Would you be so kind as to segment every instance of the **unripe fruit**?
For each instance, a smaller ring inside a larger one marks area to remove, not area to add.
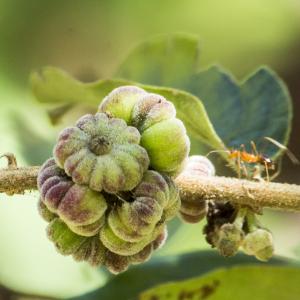
[[[38,211],[41,216],[46,222],[50,222],[57,217],[57,215],[51,212],[43,202],[41,199],[38,202]]]
[[[205,156],[197,155],[193,155],[188,157],[186,164],[180,175],[186,173],[190,175],[188,176],[214,176],[215,174],[215,168],[211,161]]]
[[[47,228],[47,234],[49,239],[54,242],[55,246],[59,253],[63,254],[64,255],[68,255],[72,254],[79,249],[82,244],[84,243],[87,238],[76,234],[68,228],[68,227],[61,219],[57,218],[54,218],[50,223]]]
[[[207,222],[203,229],[203,234],[204,232],[206,240],[212,247],[216,247],[219,239],[219,232],[222,225],[234,222],[237,212],[230,202],[225,203],[215,201],[217,202],[209,202],[208,207],[208,211],[206,216]]]
[[[107,250],[105,254],[105,263],[104,263],[106,267],[111,273],[116,274],[126,271],[128,268],[130,263],[129,258],[129,257],[116,254],[108,250]]]
[[[216,246],[222,256],[229,257],[234,256],[238,251],[239,247],[240,247],[243,240],[244,235],[242,230],[234,224],[227,223],[227,224],[222,225],[219,231],[218,232],[218,238],[216,242]]]
[[[177,174],[182,168],[190,148],[190,143],[184,126],[182,122],[176,118],[176,111],[174,105],[162,96],[156,94],[148,93],[136,87],[121,87],[112,91],[103,101],[100,105],[99,111],[108,113],[115,117],[124,119],[128,124],[137,127],[141,134],[141,144],[148,152],[150,159],[150,164],[153,169],[173,175]]]
[[[177,213],[180,207],[180,200],[178,191],[173,181],[168,177],[160,174],[154,171],[147,171],[144,176],[141,182],[132,192],[132,197],[113,207],[108,216],[106,225],[101,229],[100,236],[102,242],[109,250],[120,255],[132,255],[142,250],[147,244],[155,239],[161,232],[155,233],[164,222],[173,218]]]
[[[180,210],[180,215],[183,220],[188,223],[198,223],[206,216],[208,207],[207,206],[207,201],[203,200],[198,197],[183,197]],[[190,177],[193,176],[215,176],[215,169],[213,165],[207,157],[198,155],[194,155],[189,157],[188,158],[185,166],[181,173],[178,175],[178,179],[182,178],[186,176]]]
[[[167,226],[165,226],[164,229],[157,237],[152,243],[153,247],[153,250],[157,250],[161,248],[164,244],[167,239],[168,235]]]
[[[98,113],[95,115],[86,115],[79,119],[75,127],[70,127],[63,130],[59,136],[57,144],[54,149],[54,156],[58,166],[64,169],[67,175],[69,175],[75,183],[89,186],[92,190],[113,193],[132,190],[140,181],[149,164],[149,159],[146,150],[139,145],[140,141],[140,135],[138,131],[135,127],[127,126],[124,120],[110,117],[104,113]]]
[[[262,261],[266,261],[270,259],[273,255],[274,251],[273,238],[272,234],[268,231],[260,228],[256,230],[247,234],[244,240],[243,245],[243,249],[246,254],[256,256],[256,258]]]
[[[63,170],[56,166],[54,159],[49,159],[41,168],[38,177],[38,187],[41,193],[41,200],[44,205],[39,205],[44,209],[40,210],[45,219],[50,221],[53,216],[51,218],[51,213],[58,216],[61,220],[65,222],[72,231],[80,235],[87,236],[91,236],[96,234],[104,223],[105,212],[107,208],[106,201],[102,194],[92,191],[88,187],[79,185],[72,182],[66,175]],[[49,212],[45,211],[46,206]],[[49,216],[45,217],[47,213]]]
[[[64,255],[72,255],[75,261],[85,261],[94,266],[98,266],[102,265],[106,266],[109,271],[115,274],[126,271],[130,264],[139,264],[149,260],[153,252],[153,251],[163,245],[167,236],[167,230],[165,225],[158,225],[152,235],[157,237],[156,238],[142,247],[137,253],[130,255],[121,255],[113,252],[106,248],[101,241],[98,234],[91,237],[87,237],[81,236],[75,233],[60,219],[56,216],[49,224],[47,228],[47,233],[50,240],[53,241],[58,252]],[[48,209],[45,206],[41,205],[44,211]]]
[[[106,112],[112,115],[113,117],[120,118],[126,121],[127,124],[130,124],[131,120],[132,111],[134,104],[144,95],[148,93],[142,89],[135,86],[122,86],[115,89],[107,96],[103,100],[100,107],[99,112]]]
[[[151,255],[153,251],[153,243],[151,243],[146,246],[139,252],[138,253],[131,256],[129,256],[130,263],[133,264],[139,264],[145,262],[150,259]]]
[[[96,235],[96,236],[85,239],[85,240],[81,246],[76,251],[72,253],[74,260],[79,261],[87,261],[90,265],[94,266],[98,266],[104,264],[105,260],[105,254],[107,250],[106,249],[101,242],[98,235]]]

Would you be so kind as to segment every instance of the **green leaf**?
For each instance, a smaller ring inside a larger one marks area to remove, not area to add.
[[[183,88],[187,84],[191,75],[195,73],[198,64],[199,54],[199,42],[197,36],[185,34],[175,34],[173,35],[162,35],[144,42],[137,46],[128,56],[115,75],[119,78],[124,78],[143,83],[159,86],[167,86],[179,88]]]
[[[66,73],[58,69],[51,67],[43,68],[42,74],[34,72],[31,76],[31,86],[34,94],[40,102],[55,104],[85,104],[93,107],[95,111],[103,99],[110,91],[119,86],[126,85],[136,85],[150,92],[157,93],[164,96],[175,105],[178,117],[183,121],[189,133],[208,145],[215,148],[222,148],[224,147],[222,142],[216,133],[208,117],[204,107],[200,99],[189,93],[176,89],[164,87],[160,87],[145,85],[130,81],[122,80],[102,80],[92,83],[83,83],[71,77]],[[58,117],[56,113],[56,119]]]
[[[215,66],[197,73],[199,62],[199,52],[198,37],[189,35],[187,36],[175,34],[148,40],[136,47],[121,66],[117,74],[120,77],[144,83],[179,88],[191,93],[201,99],[212,123],[217,133],[227,147],[240,147],[241,143],[249,147],[249,141],[254,140],[257,144],[258,150],[272,157],[281,150],[269,144],[262,138],[269,136],[283,144],[287,144],[291,126],[292,110],[290,97],[285,85],[275,73],[266,67],[260,68],[241,83],[237,82],[229,72]],[[266,144],[267,148],[263,149]]]
[[[103,97],[107,95],[111,90],[121,85],[125,85],[129,81],[123,80],[110,80],[100,81],[96,83],[83,83],[75,79],[65,72],[55,67],[44,67],[41,72],[33,72],[30,77],[30,81],[32,92],[40,102],[51,104],[85,104],[97,107],[101,101]]]
[[[162,300],[189,299],[204,299],[208,298],[211,300],[236,299],[251,300],[290,300],[299,298],[300,288],[299,282],[300,278],[300,268],[265,266],[241,266],[228,269],[220,269],[201,277],[180,282],[169,283],[155,287],[141,294],[138,299],[143,300],[158,299]]]
[[[259,150],[264,148],[267,144],[263,137],[269,136],[283,144],[287,144],[290,132],[292,113],[291,101],[286,86],[274,72],[266,67],[261,67],[239,84],[230,74],[218,67],[214,66],[207,70],[200,72],[192,77],[188,86],[187,90],[201,98],[217,132],[227,146],[238,148],[242,144],[248,145],[251,140],[255,141]],[[271,156],[278,152],[278,148],[271,144],[264,149],[264,153]]]
[[[241,254],[229,259],[222,257],[215,251],[199,251],[178,256],[156,257],[144,264],[132,267],[124,273],[110,278],[112,279],[103,287],[90,293],[70,299],[75,300],[87,300],[110,299],[125,299],[123,300],[135,299],[140,292],[156,285],[172,281],[182,280],[201,275],[221,267],[230,267],[235,265],[252,264],[259,265],[266,264],[258,261],[252,257]],[[278,258],[272,258],[268,264],[273,265],[290,265],[291,263],[286,260]]]

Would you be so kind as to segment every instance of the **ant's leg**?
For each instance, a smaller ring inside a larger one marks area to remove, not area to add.
[[[282,168],[282,160],[281,158],[278,162],[278,166],[276,172],[273,174],[272,175],[270,178],[271,181],[275,179],[281,172]]]
[[[242,152],[246,152],[245,146],[246,145],[242,144],[240,146],[240,151]]]
[[[237,160],[238,175],[239,180],[241,177],[241,158],[240,153],[238,153]]]
[[[267,164],[268,163],[264,162],[265,168],[267,179],[268,183],[270,180],[269,173]]]
[[[249,174],[247,170],[247,168],[244,162],[241,162],[241,165],[246,178],[248,179],[249,178]]]
[[[256,143],[255,145],[254,141],[251,141],[251,143],[252,149],[255,155],[258,156],[258,152],[256,147]]]

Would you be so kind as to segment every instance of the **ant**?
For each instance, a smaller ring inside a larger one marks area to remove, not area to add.
[[[230,159],[234,159],[237,164],[238,177],[241,178],[241,168],[243,171],[247,178],[248,176],[248,172],[245,163],[250,164],[255,164],[255,166],[252,178],[255,179],[261,179],[260,174],[260,166],[264,166],[265,171],[266,173],[267,181],[270,181],[269,170],[275,170],[275,163],[272,159],[265,155],[257,151],[255,143],[251,141],[252,152],[250,153],[246,151],[244,143],[240,146],[240,150],[235,149],[229,150],[215,150],[208,152],[207,156],[212,153],[219,152],[227,152]],[[295,156],[288,148],[272,138],[268,137],[263,137],[267,140],[272,143],[279,148],[283,150],[294,164],[300,164],[299,160]],[[272,179],[276,177],[280,172],[280,166],[277,172],[272,175]]]

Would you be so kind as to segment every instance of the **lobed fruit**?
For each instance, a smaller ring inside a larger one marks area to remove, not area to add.
[[[98,232],[100,228],[104,224],[105,212],[107,208],[106,200],[102,194],[91,190],[88,187],[79,185],[75,183],[66,175],[64,171],[57,166],[54,159],[48,159],[41,168],[38,175],[38,185],[41,195],[41,204],[39,205],[41,214],[47,221],[51,221],[56,215],[64,222],[65,222],[72,231],[80,235],[87,236],[91,236]]]
[[[176,215],[180,207],[180,200],[178,191],[173,181],[168,176],[164,176],[155,171],[147,171],[144,176],[140,184],[132,191],[131,198],[123,201],[118,205],[114,206],[108,215],[106,225],[100,230],[100,238],[104,245],[111,251],[120,255],[133,255],[140,251],[150,242],[157,238],[161,231],[162,224],[171,219]]]
[[[57,165],[65,170],[66,174],[70,176],[75,183],[89,186],[91,189],[99,192],[103,190],[108,193],[113,193],[132,190],[140,181],[144,172],[148,169],[149,163],[149,158],[145,149],[139,145],[140,141],[140,134],[135,127],[127,126],[125,121],[120,119],[110,117],[104,113],[98,113],[95,115],[86,115],[79,119],[75,127],[70,127],[63,130],[59,136],[57,144],[54,149],[54,155]]]
[[[128,125],[135,126],[141,132],[141,145],[146,149],[150,159],[150,166],[157,171],[166,173],[170,175],[176,175],[183,167],[190,148],[190,142],[183,124],[180,120],[176,118],[176,111],[173,104],[160,95],[146,92],[138,87],[130,86],[123,86],[112,91],[102,102],[99,107],[99,112],[105,112],[115,117],[120,118],[126,121]]]
[[[192,195],[193,196],[187,197],[183,197],[180,210],[180,215],[183,220],[188,223],[198,223],[206,216],[208,208],[207,205],[207,201],[204,200]],[[183,178],[186,176],[190,177],[191,176],[215,176],[215,169],[212,163],[207,157],[198,155],[194,155],[189,157],[188,158],[185,166],[181,173],[178,175],[178,179]]]

